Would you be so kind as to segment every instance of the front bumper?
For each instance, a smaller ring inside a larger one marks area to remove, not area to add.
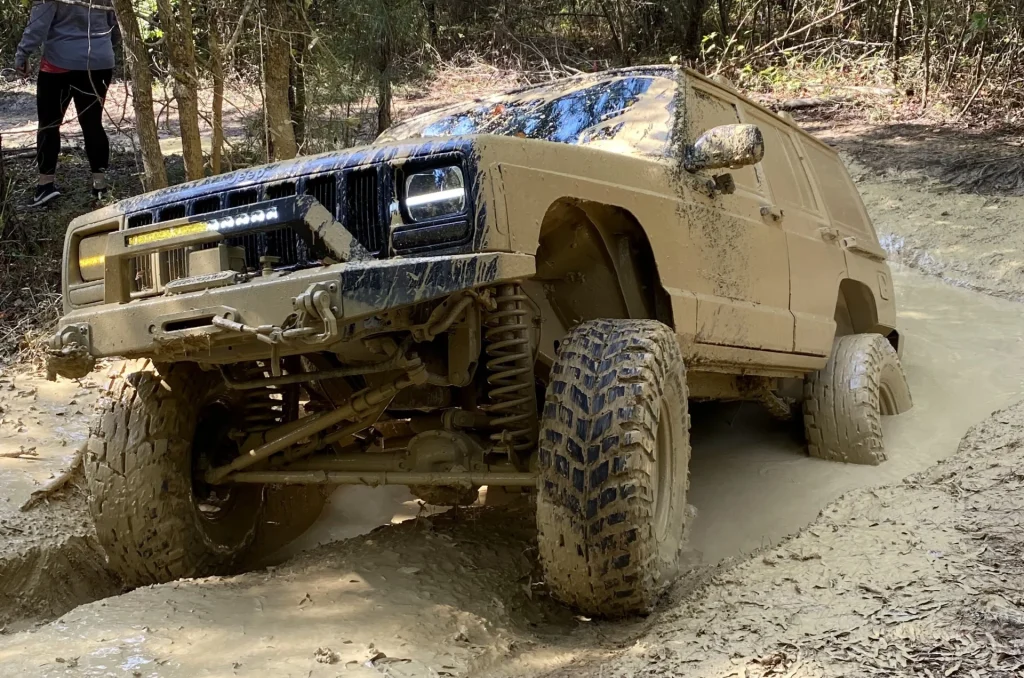
[[[335,315],[344,323],[422,302],[445,298],[454,293],[532,277],[536,269],[534,256],[508,252],[353,261],[322,267],[257,277],[245,282],[185,294],[163,295],[119,303],[108,303],[72,311],[60,321],[58,331],[49,339],[53,372],[68,376],[59,356],[142,357],[224,363],[247,359],[267,352],[267,346],[251,338],[227,331],[209,322],[213,315],[250,326],[280,325],[295,311],[295,299],[315,285],[330,292]]]

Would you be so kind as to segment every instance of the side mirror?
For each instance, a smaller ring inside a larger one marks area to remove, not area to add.
[[[764,153],[764,143],[762,133],[756,125],[748,124],[732,124],[715,127],[707,131],[692,144],[684,148],[684,168],[691,172],[708,169],[737,168],[754,164],[762,160]]]

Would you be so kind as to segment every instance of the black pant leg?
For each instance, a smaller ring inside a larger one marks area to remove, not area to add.
[[[86,151],[93,173],[106,171],[109,163],[109,141],[103,125],[103,105],[112,74],[112,69],[87,71],[73,71],[72,91],[80,125],[83,132]]]
[[[68,73],[49,73],[41,71],[38,76],[37,85],[37,117],[38,121],[37,142],[37,165],[40,174],[49,175],[55,174],[60,147],[60,127],[71,98],[71,91]]]

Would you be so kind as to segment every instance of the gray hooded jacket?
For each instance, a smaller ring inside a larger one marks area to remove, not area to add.
[[[91,0],[93,7],[61,2],[57,0],[34,0],[29,20],[16,53],[15,65],[21,67],[28,63],[29,56],[42,46],[44,58],[51,64],[57,67],[70,70],[98,70],[114,68],[113,44],[121,39],[115,14],[108,0]]]

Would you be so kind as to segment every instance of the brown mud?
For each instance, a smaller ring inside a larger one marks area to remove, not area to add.
[[[105,558],[96,540],[79,478],[73,478],[62,490],[25,511],[19,510],[29,498],[70,465],[77,449],[85,439],[98,392],[95,380],[48,382],[37,372],[25,370],[0,372],[0,547],[0,628],[16,629],[53,618],[78,605],[120,592],[120,582],[106,570]]]
[[[913,272],[896,272],[894,279],[902,302],[908,376],[917,398],[915,411],[884,422],[890,460],[878,467],[857,467],[809,459],[792,432],[749,405],[695,409],[691,500],[697,507],[690,560],[699,564],[651,619],[615,624],[580,619],[550,601],[539,582],[531,512],[477,508],[413,519],[299,554],[282,565],[233,577],[217,577],[145,588],[81,606],[30,633],[0,636],[0,675],[215,676],[454,675],[723,675],[743,669],[750,675],[769,675],[768,666],[796,668],[796,644],[801,662],[859,661],[858,648],[894,661],[904,656],[884,641],[911,654],[972,652],[969,661],[991,661],[991,648],[954,634],[926,650],[903,638],[909,631],[888,621],[919,622],[928,634],[948,614],[965,614],[943,569],[949,562],[972,590],[995,590],[974,580],[992,571],[969,572],[964,559],[987,545],[975,538],[997,532],[959,533],[954,520],[1012,524],[998,504],[966,504],[988,480],[995,483],[984,501],[994,501],[1019,483],[1016,445],[1024,448],[1024,417],[1014,408],[960,445],[967,461],[957,458],[940,467],[960,474],[955,484],[933,483],[934,469],[902,485],[899,479],[953,453],[966,428],[1014,399],[1024,378],[1023,320],[1013,303],[949,287]],[[331,529],[353,530],[337,517],[385,522],[416,513],[401,491],[359,489],[336,497],[305,545],[347,536]],[[845,491],[847,495],[792,541],[783,538],[812,522],[822,507]],[[994,632],[1001,663],[1015,648]],[[1006,606],[991,614],[1011,614],[1017,599],[1007,591]],[[925,595],[948,606],[932,607]]]
[[[797,536],[711,578],[705,588],[674,599],[629,646],[602,652],[576,652],[572,659],[551,658],[558,667],[541,676],[818,676],[1020,676],[1024,666],[1024,606],[1019,589],[1024,573],[1020,556],[1024,541],[1020,520],[1024,504],[1024,404],[1000,411],[970,431],[955,456],[894,486],[853,491],[829,506]]]

